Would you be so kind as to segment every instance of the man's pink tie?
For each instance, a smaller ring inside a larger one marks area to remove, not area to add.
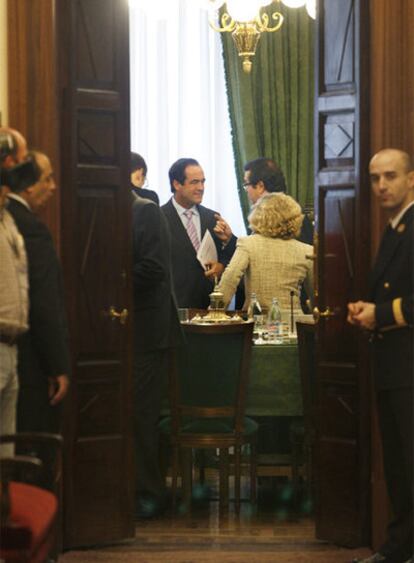
[[[193,211],[191,210],[186,210],[184,213],[187,219],[187,223],[186,228],[188,235],[191,241],[193,246],[197,252],[200,246],[200,242],[199,239],[195,225],[193,221]]]

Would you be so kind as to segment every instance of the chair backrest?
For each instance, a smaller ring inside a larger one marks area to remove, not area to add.
[[[48,433],[34,432],[24,432],[10,435],[0,435],[0,445],[5,444],[13,444],[18,455],[15,458],[26,460],[29,464],[26,471],[30,474],[30,460],[32,460],[32,466],[39,464],[37,479],[33,484],[52,493],[57,502],[57,514],[54,519],[53,533],[49,534],[49,545],[51,557],[57,559],[57,554],[61,551],[62,535],[62,514],[61,510],[62,502],[62,459],[63,439],[61,435]],[[2,462],[2,468],[9,466],[11,471],[13,468],[12,463],[16,463],[5,459]],[[27,478],[21,480],[28,482]]]
[[[301,382],[303,406],[303,413],[306,433],[314,433],[314,414],[316,395],[316,368],[315,345],[315,323],[296,322],[298,340],[299,362],[299,367]]]
[[[214,324],[208,325],[186,324],[182,325],[185,336],[185,345],[177,349],[170,375],[170,403],[173,431],[178,431],[181,423],[193,418],[233,418],[235,431],[241,432],[245,405],[245,398],[249,374],[252,342],[253,322],[244,323]]]
[[[0,458],[0,520],[2,526],[8,523],[10,511],[10,493],[9,488],[10,482],[21,482],[34,485],[37,485],[41,478],[42,464],[40,460],[36,458],[27,456],[16,456],[12,457],[4,457]]]
[[[31,433],[27,432],[21,433],[6,435],[0,435],[0,445],[7,444],[14,444],[16,454],[31,457],[38,459],[42,462],[42,473],[38,482],[42,487],[54,492],[59,500],[61,499],[62,459],[63,437],[56,434],[36,432]]]
[[[27,456],[16,456],[12,457],[4,457],[0,458],[0,475],[2,486],[2,494],[4,491],[3,486],[11,481],[17,481],[37,485],[41,479],[42,471],[42,462],[38,458]]]
[[[22,563],[49,560],[48,555],[52,553],[56,535],[56,525],[58,510],[58,502],[56,495],[42,487],[42,461],[32,456],[0,457],[0,491],[0,561],[18,561]]]

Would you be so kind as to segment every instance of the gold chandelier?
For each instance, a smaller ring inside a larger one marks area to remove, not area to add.
[[[231,34],[239,55],[242,59],[242,67],[245,73],[251,73],[252,63],[251,59],[255,54],[261,33],[266,32],[277,32],[281,27],[284,20],[283,16],[279,11],[272,12],[270,18],[268,14],[261,12],[261,8],[271,3],[280,2],[280,0],[230,0],[224,2],[221,0],[209,0],[209,4],[211,9],[209,20],[210,25],[216,32],[229,32]],[[282,0],[283,3],[290,7],[300,7],[306,4],[307,11],[311,17],[315,18],[315,8],[316,0]],[[223,4],[227,6],[219,14],[219,11]]]

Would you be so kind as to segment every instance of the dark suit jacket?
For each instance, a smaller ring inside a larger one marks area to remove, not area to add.
[[[181,331],[172,285],[170,262],[170,237],[166,220],[159,207],[151,201],[132,194],[133,200],[132,208],[133,218],[133,272],[134,294],[134,338],[136,349],[146,351],[171,347],[179,342]]]
[[[132,191],[141,198],[148,199],[159,205],[159,199],[158,195],[155,191],[144,188],[136,188],[136,187],[132,185]]]
[[[413,260],[414,246],[414,205],[406,211],[395,231],[387,227],[383,237],[370,280],[370,300],[376,304],[376,314],[377,332],[374,341],[374,359],[376,366],[376,384],[378,388],[395,388],[413,386],[413,357],[414,339],[413,335],[414,283],[414,264]],[[402,327],[396,323],[394,310],[400,310],[407,325]]]
[[[29,280],[29,331],[22,336],[18,343],[18,370],[20,385],[29,387],[41,385],[45,385],[49,376],[54,376],[65,374],[69,375],[70,369],[67,324],[64,306],[63,289],[61,268],[49,229],[22,203],[10,198],[8,209],[24,239],[27,253]]]
[[[171,200],[161,207],[170,227],[172,246],[172,268],[175,293],[179,307],[200,308],[206,309],[210,305],[209,295],[213,289],[213,282],[205,277],[203,268],[196,257],[196,252],[189,238],[186,230]],[[201,239],[208,228],[217,247],[218,261],[226,266],[234,252],[237,238],[233,236],[223,250],[221,241],[216,236],[213,230],[217,221],[214,216],[216,212],[199,204],[197,208],[200,215]]]

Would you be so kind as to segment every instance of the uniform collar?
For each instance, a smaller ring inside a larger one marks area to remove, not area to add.
[[[390,219],[389,223],[393,229],[396,229],[397,226],[406,212],[410,207],[414,205],[414,201],[412,201],[396,216],[394,218]]]

